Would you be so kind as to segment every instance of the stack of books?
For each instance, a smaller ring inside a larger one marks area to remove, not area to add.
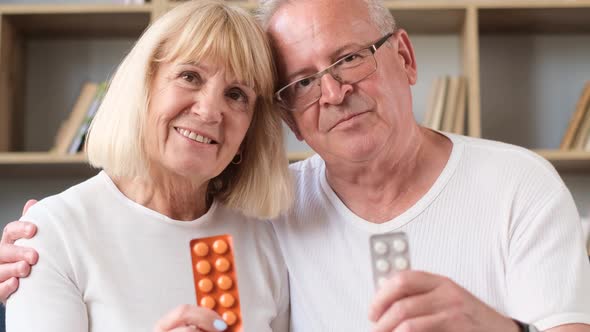
[[[106,90],[107,85],[106,82],[100,83],[87,82],[82,87],[80,93],[74,106],[67,119],[62,122],[55,139],[54,145],[50,152],[58,154],[75,154],[83,151],[86,136],[91,122],[99,107]]]
[[[456,76],[444,76],[438,78],[433,82],[423,125],[432,129],[458,134],[465,134],[465,125],[467,110],[468,83],[466,77]]]

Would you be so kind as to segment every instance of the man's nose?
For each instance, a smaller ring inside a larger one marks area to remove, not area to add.
[[[346,83],[342,83],[338,80],[333,77],[331,73],[327,73],[321,77],[321,88],[322,94],[319,101],[321,105],[338,105],[342,103],[349,92],[352,91],[352,86]]]

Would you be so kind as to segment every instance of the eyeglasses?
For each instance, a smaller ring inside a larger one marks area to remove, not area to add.
[[[328,73],[337,81],[341,84],[354,84],[366,78],[377,70],[377,63],[374,54],[393,34],[393,32],[386,35],[370,46],[345,56],[334,63],[325,69],[313,75],[311,75],[290,83],[279,90],[275,93],[275,97],[281,106],[286,109],[292,111],[297,111],[305,109],[319,100],[322,94],[321,85],[321,80],[322,76]]]

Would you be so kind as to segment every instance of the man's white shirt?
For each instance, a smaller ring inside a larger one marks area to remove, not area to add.
[[[568,323],[590,323],[590,266],[584,247],[581,225],[576,207],[568,190],[552,166],[542,158],[525,149],[497,142],[445,134],[453,141],[452,153],[445,168],[430,190],[416,204],[399,216],[383,224],[374,224],[362,219],[346,207],[326,181],[326,167],[319,155],[291,166],[297,185],[297,199],[292,213],[273,222],[281,250],[289,271],[291,298],[291,332],[369,331],[368,308],[374,294],[370,262],[369,235],[397,231],[406,232],[409,238],[412,268],[447,276],[502,314],[534,324],[541,330]]]

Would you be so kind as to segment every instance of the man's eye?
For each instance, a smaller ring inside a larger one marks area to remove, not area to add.
[[[307,78],[300,80],[297,85],[301,87],[307,87],[312,84],[312,79],[310,78]]]
[[[358,54],[352,54],[347,56],[343,59],[344,61],[345,62],[352,62],[356,60],[358,60],[359,56]]]

